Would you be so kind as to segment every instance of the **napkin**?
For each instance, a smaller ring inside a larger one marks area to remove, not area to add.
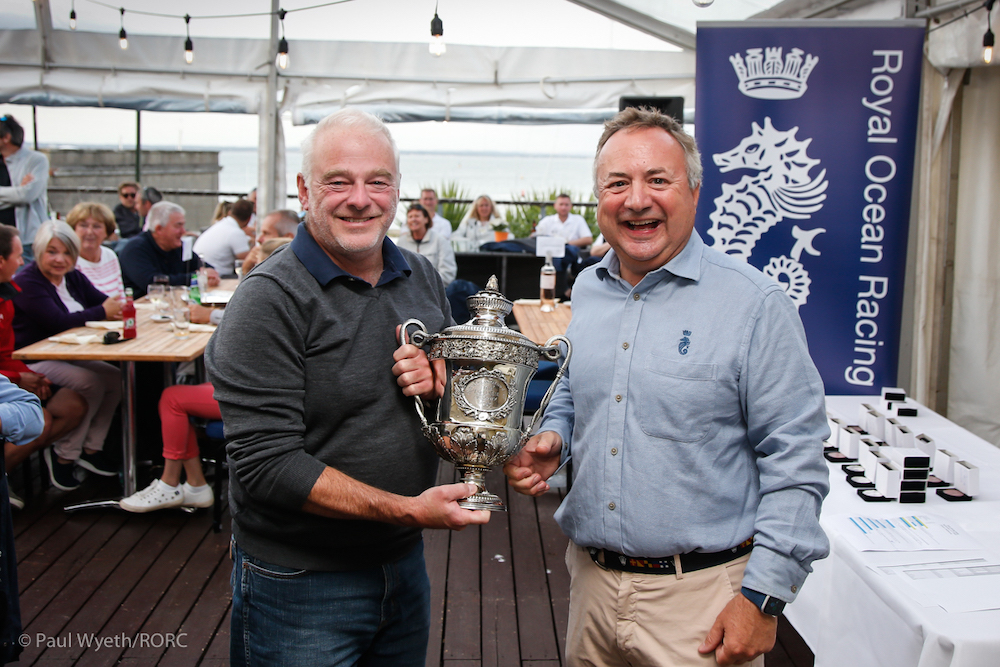
[[[146,302],[134,302],[133,306],[134,305],[137,310],[152,310],[156,307],[152,303]]]
[[[86,327],[97,329],[114,330],[122,330],[124,325],[123,321],[89,321],[85,323]]]
[[[60,343],[81,345],[98,342],[103,338],[97,334],[77,334],[69,333],[50,337],[47,339],[50,341]]]
[[[201,324],[193,323],[188,326],[191,333],[212,333],[218,328],[214,325],[206,324]]]

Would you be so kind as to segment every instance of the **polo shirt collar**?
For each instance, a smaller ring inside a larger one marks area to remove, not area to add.
[[[691,236],[680,253],[664,265],[649,273],[663,272],[694,281],[699,281],[701,270],[701,261],[705,247],[704,243],[697,230],[692,230]],[[602,280],[608,277],[620,278],[620,262],[613,248],[605,256],[597,266],[597,275]]]
[[[311,235],[303,221],[299,226],[294,238],[290,243],[292,251],[313,277],[324,287],[337,278],[362,280],[340,268],[326,253]],[[376,287],[381,286],[395,279],[408,277],[412,271],[399,249],[386,237],[382,242],[383,270]]]

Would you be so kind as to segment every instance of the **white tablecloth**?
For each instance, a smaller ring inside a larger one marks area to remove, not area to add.
[[[845,513],[871,514],[889,507],[903,509],[907,514],[924,512],[950,518],[990,551],[1000,555],[1000,450],[921,405],[918,418],[898,418],[916,434],[926,433],[937,440],[937,446],[953,451],[980,468],[980,495],[970,502],[946,502],[929,488],[926,504],[866,503],[857,496],[856,490],[845,482],[839,464],[831,464],[831,493],[824,503],[821,521],[831,541],[831,557],[817,562],[796,601],[785,609],[787,617],[815,654],[815,667],[994,667],[1000,665],[1000,610],[947,614],[941,607],[923,607],[885,581],[883,577],[867,567],[885,561],[890,555],[858,551],[832,529],[832,516]],[[848,423],[857,423],[858,406],[864,401],[877,406],[877,397],[827,396],[828,410],[847,419]],[[961,552],[936,552],[944,560],[961,557]]]

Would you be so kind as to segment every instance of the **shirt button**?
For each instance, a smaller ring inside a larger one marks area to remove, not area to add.
[[[621,402],[622,398],[622,397],[620,394],[615,397],[616,402]]]
[[[791,587],[791,591],[792,593],[796,593],[797,591],[797,585],[792,585]]]
[[[616,506],[614,502],[610,502],[608,506],[610,510],[614,510]]]
[[[638,293],[634,293],[636,294],[633,294],[633,299],[636,301],[640,300],[641,297],[640,296]]]
[[[618,450],[616,447],[612,447],[611,449],[611,453],[613,456],[618,454]]]
[[[622,345],[623,349],[627,350],[629,347],[629,346],[628,342],[624,342]]]

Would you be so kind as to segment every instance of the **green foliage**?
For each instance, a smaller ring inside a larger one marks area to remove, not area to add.
[[[529,236],[534,228],[542,217],[542,211],[540,206],[527,203],[527,202],[542,201],[554,202],[556,196],[564,192],[570,195],[575,203],[585,199],[566,189],[556,188],[546,192],[532,191],[528,194],[516,195],[510,198],[515,201],[524,202],[508,206],[506,216],[511,232],[518,238],[525,238]],[[595,239],[600,234],[596,220],[596,209],[592,207],[583,207],[575,206],[571,212],[582,215],[590,228]],[[549,215],[555,212],[553,206],[548,206],[545,214]],[[594,201],[594,196],[591,192],[585,201]]]
[[[470,207],[470,204],[447,203],[441,203],[441,215],[450,222],[453,230],[456,230],[461,222],[465,217]],[[436,189],[439,199],[468,199],[469,195],[464,188],[460,187],[456,181],[446,181]]]

